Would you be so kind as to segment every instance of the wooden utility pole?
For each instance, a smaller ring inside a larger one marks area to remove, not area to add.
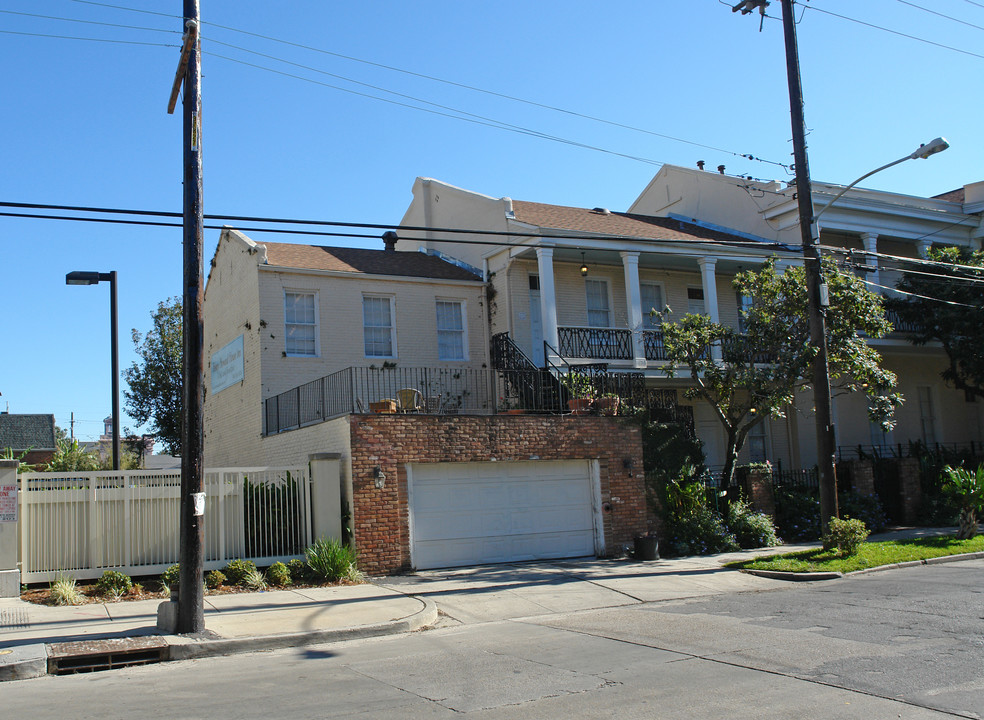
[[[827,293],[822,276],[819,229],[814,217],[811,182],[806,145],[805,118],[793,6],[793,0],[781,0],[782,8],[797,195],[808,298],[809,324],[811,343],[817,351],[812,363],[812,380],[815,408],[817,455],[819,475],[822,529],[826,532],[830,519],[838,516],[835,458],[835,436],[832,412],[825,320]]]
[[[185,41],[168,111],[172,112],[178,89],[184,83],[183,116],[183,149],[184,158],[183,197],[183,405],[180,514],[180,560],[177,631],[186,635],[204,632],[204,591],[203,580],[205,496],[203,478],[203,264],[202,141],[200,43],[199,35],[200,11],[198,0],[184,0]]]

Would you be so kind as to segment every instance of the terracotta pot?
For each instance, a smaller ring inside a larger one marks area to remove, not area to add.
[[[397,404],[395,400],[388,399],[377,402],[372,402],[369,404],[370,412],[382,414],[396,414]]]
[[[594,406],[601,415],[613,416],[617,415],[620,404],[620,397],[604,397],[595,399]]]
[[[576,398],[574,399],[568,400],[568,405],[573,415],[581,415],[589,413],[593,402],[591,398]]]

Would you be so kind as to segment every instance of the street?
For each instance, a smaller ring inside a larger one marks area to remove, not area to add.
[[[151,715],[172,718],[311,718],[318,717],[441,718],[467,713],[477,718],[577,717],[666,718],[923,718],[984,716],[984,561],[976,560],[887,571],[820,583],[784,585],[777,589],[476,623],[444,617],[438,628],[410,635],[79,675],[6,683],[1,692],[5,718],[119,718]]]

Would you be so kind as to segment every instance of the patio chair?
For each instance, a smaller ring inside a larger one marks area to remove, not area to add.
[[[411,388],[405,388],[397,391],[398,407],[400,412],[405,413],[418,412],[422,410],[422,396],[419,390]]]

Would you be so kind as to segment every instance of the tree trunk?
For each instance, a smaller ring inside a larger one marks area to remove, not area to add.
[[[978,531],[978,524],[975,510],[970,508],[965,508],[961,510],[959,524],[959,529],[957,533],[956,538],[961,540],[970,539],[976,536]]]

